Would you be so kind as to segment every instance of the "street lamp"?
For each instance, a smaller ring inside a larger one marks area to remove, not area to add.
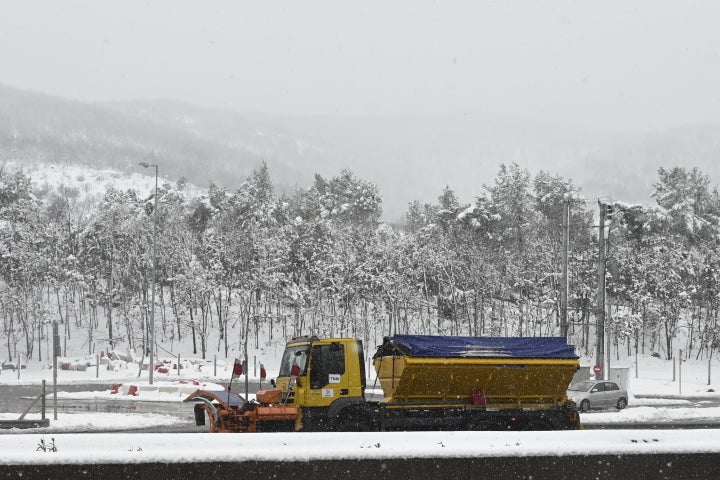
[[[145,162],[139,162],[139,165],[145,168],[155,167],[155,191],[154,198],[153,221],[152,252],[151,300],[150,327],[150,347],[149,380],[149,384],[153,385],[154,365],[155,343],[155,324],[154,319],[155,303],[156,249],[157,223],[157,208],[158,186],[158,165]]]

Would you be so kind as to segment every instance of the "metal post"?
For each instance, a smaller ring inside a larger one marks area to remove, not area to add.
[[[60,345],[59,340],[58,325],[56,320],[53,323],[53,389],[53,419],[57,421],[57,368],[58,364],[57,359],[60,353]]]
[[[152,385],[153,383],[155,352],[155,305],[156,275],[156,265],[157,261],[156,256],[157,218],[158,177],[158,165],[145,162],[139,162],[145,168],[153,167],[155,170],[155,188],[153,214],[152,258],[151,299],[150,322],[151,336],[149,353],[150,357],[149,366],[149,384]]]
[[[153,377],[156,351],[155,322],[155,301],[157,257],[156,256],[157,220],[157,206],[158,184],[158,166],[154,164],[155,170],[155,192],[154,199],[153,222],[152,262],[151,316],[151,338],[150,361],[150,367],[149,382],[151,386],[153,383]]]
[[[679,390],[679,394],[682,394],[682,349],[679,350],[678,361],[678,378]]]
[[[710,344],[708,347],[709,352],[708,361],[708,383],[706,384],[710,385],[711,383],[711,366],[712,352],[712,348]]]
[[[599,219],[598,242],[598,281],[596,321],[596,364],[604,368],[605,362],[604,340],[605,328],[605,227],[606,205],[598,201],[599,205]]]
[[[562,272],[561,276],[560,321],[560,336],[566,338],[568,334],[568,261],[569,239],[569,230],[570,200],[566,198],[563,210],[562,229]]]
[[[607,341],[606,356],[607,364],[607,368],[605,372],[604,379],[609,381],[610,379],[611,361],[611,336],[609,331],[607,332],[606,333]]]
[[[672,381],[675,382],[676,380],[676,359],[674,355],[673,358],[673,374]]]
[[[141,376],[144,364],[145,351],[147,351],[147,347],[145,343],[146,339],[147,329],[147,323],[146,319],[147,315],[143,315],[142,319],[142,323],[143,335],[142,337],[143,341],[141,354],[138,363],[138,367],[139,367],[137,376],[138,380]]]
[[[637,344],[636,342],[635,349],[635,377],[637,380],[638,376],[638,353]]]
[[[245,350],[244,359],[243,364],[244,362],[245,384],[245,397],[249,399],[249,375],[248,366],[249,368],[247,350]]]
[[[100,356],[98,355],[96,355],[96,378],[99,378],[99,372]]]
[[[42,389],[41,410],[41,419],[44,421],[46,418],[46,381],[44,378],[42,381]]]

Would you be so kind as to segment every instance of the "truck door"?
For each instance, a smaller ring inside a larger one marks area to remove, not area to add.
[[[348,377],[345,364],[345,345],[339,342],[332,342],[327,344],[314,344],[311,351],[310,378],[310,389],[308,401],[308,406],[329,406],[334,400],[348,396],[349,392]]]

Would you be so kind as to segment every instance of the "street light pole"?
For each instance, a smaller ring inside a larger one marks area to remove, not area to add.
[[[156,248],[157,226],[157,208],[158,186],[158,165],[145,162],[141,162],[138,164],[145,168],[155,167],[155,189],[154,198],[153,221],[152,252],[151,297],[150,324],[150,338],[149,384],[153,385],[155,346],[155,327],[154,314],[155,310],[156,270]]]
[[[560,304],[560,335],[566,339],[568,336],[568,292],[569,288],[568,273],[569,228],[570,208],[570,199],[566,196],[563,206],[562,231],[562,258]]]
[[[596,365],[601,366],[601,371],[605,369],[605,304],[606,274],[605,270],[606,266],[605,237],[606,204],[599,201],[599,223],[598,246],[598,260],[597,264],[598,272],[597,309],[596,316],[597,320],[596,333],[597,338],[596,347]],[[602,379],[609,379],[608,372],[603,372]]]

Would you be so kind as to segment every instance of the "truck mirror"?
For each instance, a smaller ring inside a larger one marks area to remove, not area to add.
[[[271,379],[270,381],[270,385],[271,384],[273,388],[276,388],[276,384],[275,379]]]

